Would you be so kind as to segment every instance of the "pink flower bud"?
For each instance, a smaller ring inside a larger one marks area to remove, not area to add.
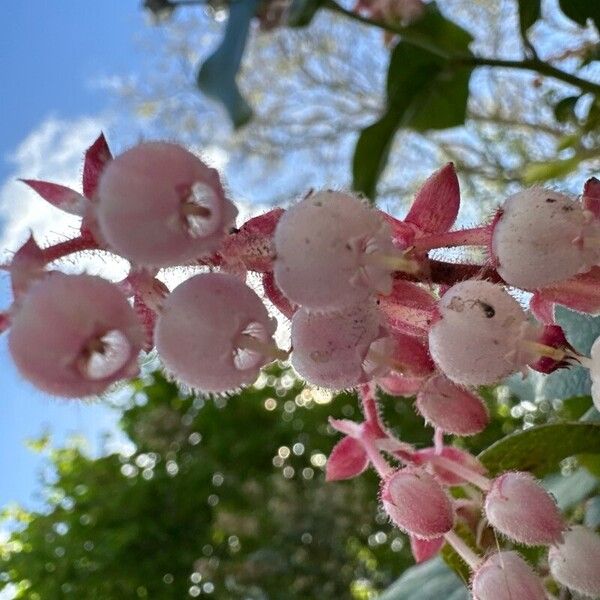
[[[177,287],[166,299],[157,322],[155,337],[156,348],[167,370],[182,383],[207,392],[223,392],[253,383],[261,367],[272,361],[276,352],[272,339],[276,324],[269,316],[264,305],[255,292],[233,275],[221,273],[204,273],[190,278]]]
[[[489,415],[485,404],[481,398],[468,390],[455,384],[443,375],[437,375],[430,378],[421,389],[417,395],[416,404],[417,409],[429,423],[447,433],[464,436],[478,433],[486,427],[489,421]]]
[[[384,508],[392,520],[400,529],[418,538],[429,539],[439,537],[451,530],[453,526],[453,511],[451,502],[441,486],[434,477],[423,469],[418,467],[406,467],[395,472],[382,483],[381,497]]]
[[[31,286],[14,315],[9,341],[11,354],[22,375],[40,389],[54,395],[66,397],[81,397],[102,393],[110,384],[123,378],[134,376],[138,371],[137,358],[144,341],[143,333],[134,311],[118,288],[102,278],[88,275],[70,275],[54,272]]]
[[[495,479],[485,501],[485,510],[488,521],[497,530],[515,541],[528,545],[550,545],[561,540],[565,525],[559,510],[554,500],[550,495],[535,479],[532,475],[526,472],[508,472]]]
[[[97,190],[96,214],[102,238],[116,252],[140,266],[159,267],[183,264],[215,252],[238,212],[231,202],[226,199],[217,171],[210,168],[194,155],[178,145],[161,142],[141,143],[107,163],[101,176]]]
[[[594,598],[600,596],[600,536],[591,530],[581,526],[573,526],[569,531],[565,532],[563,542],[551,547],[549,551],[548,561],[552,575],[557,581],[571,589]]]
[[[527,563],[515,551],[503,551],[492,555],[478,568],[473,577],[472,588],[474,600],[546,600],[546,595],[541,580]]]

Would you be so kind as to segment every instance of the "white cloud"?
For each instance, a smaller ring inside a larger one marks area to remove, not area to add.
[[[79,218],[60,211],[42,199],[18,179],[23,178],[46,180],[68,186],[81,192],[81,178],[84,152],[103,130],[109,125],[110,118],[101,116],[84,116],[70,120],[49,117],[28,135],[7,159],[14,167],[0,187],[0,263],[9,260],[12,253],[22,245],[32,231],[37,242],[43,246],[77,235],[80,222]],[[123,265],[116,268],[116,263],[100,256],[78,259],[76,269],[113,276],[123,271]]]

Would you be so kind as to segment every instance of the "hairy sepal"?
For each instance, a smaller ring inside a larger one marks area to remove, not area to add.
[[[76,216],[83,217],[85,213],[87,201],[85,197],[69,187],[54,183],[40,180],[28,179],[19,179],[36,192],[40,196],[49,203],[55,207],[65,212]]]
[[[345,437],[335,445],[328,459],[326,467],[326,481],[336,481],[354,478],[364,472],[368,466],[369,462],[367,455],[363,446],[360,441],[352,437]]]

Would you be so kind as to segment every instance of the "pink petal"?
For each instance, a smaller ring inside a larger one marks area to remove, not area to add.
[[[24,293],[32,282],[43,275],[46,262],[42,251],[31,234],[28,240],[15,252],[10,266],[12,290],[15,298]]]
[[[600,218],[600,180],[594,177],[588,179],[584,185],[583,194],[583,199],[582,199],[584,208],[593,213],[596,218]]]
[[[554,311],[554,302],[546,299],[543,295],[538,292],[535,292],[530,301],[529,308],[538,321],[545,324],[553,324],[555,320]]]
[[[10,324],[10,318],[8,312],[0,312],[0,334],[1,334],[9,328]]]
[[[417,284],[403,280],[394,280],[392,294],[386,296],[379,296],[379,307],[385,316],[391,328],[397,332],[415,336],[423,336],[427,334],[430,326],[437,316],[436,302],[432,295]]]
[[[459,183],[453,163],[448,163],[429,177],[417,193],[416,197],[405,221],[416,226],[424,233],[438,233],[448,231],[455,222],[460,206],[460,196]]]
[[[420,563],[428,560],[437,554],[444,544],[444,538],[440,537],[429,539],[421,539],[411,535],[410,540],[411,550],[416,563]]]
[[[326,481],[334,481],[348,479],[358,476],[367,468],[369,461],[363,446],[359,441],[351,437],[344,437],[333,449],[327,462],[326,469]]]
[[[38,193],[41,197],[54,206],[66,212],[74,215],[83,217],[86,206],[86,200],[82,195],[68,187],[50,182],[28,179],[19,179]]]
[[[378,385],[388,394],[394,396],[407,397],[414,396],[422,386],[425,380],[419,377],[408,377],[398,374],[393,374],[388,376],[380,378],[377,381]]]
[[[392,230],[392,240],[395,246],[401,249],[406,249],[413,245],[416,236],[419,232],[418,228],[410,224],[396,218],[383,211],[378,211],[383,219],[389,224]]]
[[[576,276],[568,280],[539,289],[536,293],[546,302],[553,302],[583,313],[596,314],[600,313],[600,267],[594,266],[590,271]]]
[[[345,419],[335,419],[331,417],[329,419],[329,423],[332,428],[344,434],[357,439],[361,437],[363,430],[363,424],[352,421]]]
[[[477,474],[485,475],[486,469],[479,460],[468,452],[452,446],[444,446],[440,455],[434,447],[422,449],[413,454],[412,459],[417,465],[426,465],[440,456],[445,459],[455,462]],[[433,463],[432,465],[435,474],[442,483],[446,485],[460,485],[465,483],[465,480],[453,472]]]
[[[107,143],[105,136],[102,132],[95,141],[87,150],[85,154],[82,182],[83,188],[83,192],[86,198],[90,199],[94,196],[100,176],[106,164],[112,159],[112,155]]]
[[[402,373],[411,376],[421,377],[429,375],[435,370],[435,366],[426,345],[420,342],[418,338],[404,334],[394,332],[392,337],[394,341],[394,348],[392,358],[399,366]]]
[[[298,308],[297,305],[293,304],[283,293],[276,284],[272,270],[263,274],[262,284],[265,295],[270,302],[287,318],[291,319]]]
[[[563,349],[574,350],[567,340],[563,330],[560,326],[552,324],[545,326],[540,336],[535,341],[546,346]],[[569,362],[558,361],[548,356],[542,356],[534,362],[528,364],[532,369],[545,374],[551,373],[560,368],[569,366]]]

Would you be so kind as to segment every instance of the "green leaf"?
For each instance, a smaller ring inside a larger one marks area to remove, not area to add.
[[[239,128],[248,122],[252,117],[252,110],[250,106],[242,95],[236,81],[236,76],[240,66],[246,45],[250,24],[256,12],[259,0],[250,0],[246,2],[233,2],[230,7],[228,20],[221,43],[211,56],[201,65],[197,77],[197,87],[206,95],[221,103],[226,110],[235,128]]]
[[[561,178],[569,174],[576,169],[583,159],[583,158],[577,155],[567,159],[560,159],[552,161],[529,163],[523,170],[522,176],[525,184],[528,185],[553,179]]]
[[[323,3],[323,0],[292,0],[292,1],[286,13],[286,25],[290,27],[304,27],[310,24],[314,16]]]
[[[525,37],[525,33],[540,17],[540,0],[518,0],[519,18],[520,27],[523,37]]]
[[[423,16],[411,25],[404,27],[401,36],[403,40],[445,58],[469,55],[468,47],[473,38],[468,32],[452,21],[445,18],[440,12],[435,1],[427,4]]]
[[[482,452],[479,457],[492,475],[513,469],[529,471],[539,476],[555,471],[561,460],[578,454],[589,453],[600,453],[600,423],[557,423],[542,425],[512,434],[500,440]]]
[[[582,26],[586,25],[588,19],[592,19],[594,22],[597,28],[600,28],[600,2],[597,0],[559,0],[560,9],[566,16]]]
[[[394,137],[398,129],[405,127],[421,131],[447,128],[464,124],[471,68],[454,65],[443,58],[424,49],[401,41],[393,51],[389,63],[387,83],[387,110],[377,122],[363,130],[358,140],[353,160],[353,188],[373,200],[379,178],[387,162]]]
[[[440,599],[449,600],[466,600],[470,597],[467,589],[461,581],[444,563],[441,558],[436,558],[406,570],[400,578],[379,596],[377,600],[436,600]]]
[[[575,109],[576,104],[580,97],[581,96],[569,96],[560,100],[554,107],[554,114],[557,121],[563,123],[576,120]]]

